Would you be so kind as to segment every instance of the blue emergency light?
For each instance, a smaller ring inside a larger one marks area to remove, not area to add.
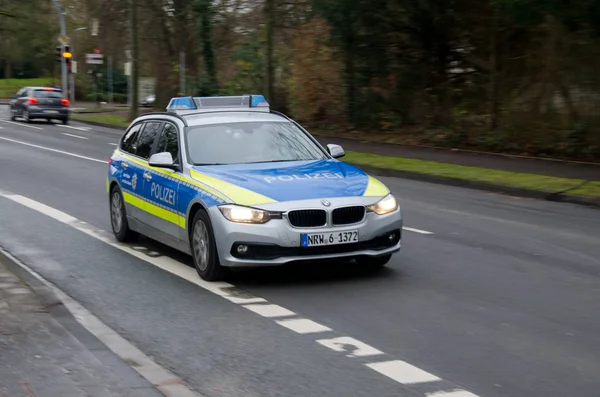
[[[191,96],[185,97],[175,97],[171,99],[167,107],[167,111],[184,110],[195,110],[215,108],[268,108],[269,104],[263,95],[243,95],[241,96],[225,96],[195,97]]]

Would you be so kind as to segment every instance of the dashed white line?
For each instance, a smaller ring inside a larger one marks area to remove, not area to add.
[[[423,230],[409,227],[403,227],[403,230],[412,232],[420,234],[428,235],[435,234],[432,232]]]
[[[0,191],[0,196],[8,199],[39,212],[107,244],[190,282],[202,288],[264,317],[271,318],[296,316],[294,318],[275,320],[276,323],[299,334],[315,334],[322,335],[327,332],[336,332],[330,328],[301,316],[281,306],[272,304],[263,298],[254,296],[238,289],[232,284],[225,282],[207,282],[198,277],[194,269],[169,257],[163,256],[158,257],[146,255],[142,247],[134,247],[118,243],[109,232],[93,227],[87,223],[59,210],[23,196]],[[439,377],[401,360],[387,360],[372,361],[363,365],[406,386],[428,382],[442,381]],[[343,336],[329,339],[318,338],[315,342],[336,352],[347,352],[348,345],[355,348],[345,356],[350,358],[361,357],[371,357],[386,354],[372,347],[353,338]],[[446,394],[429,394],[435,397],[479,397],[460,389],[454,387],[450,390],[443,390]],[[260,308],[254,303],[265,303]],[[103,335],[95,335],[102,340]],[[108,337],[108,343],[112,342]]]
[[[420,369],[412,365],[400,360],[394,360],[392,361],[372,363],[367,364],[368,367],[400,383],[407,384],[412,384],[429,382],[442,380],[434,375]]]
[[[267,318],[293,316],[297,315],[295,313],[289,310],[278,305],[272,304],[265,304],[267,305],[259,304],[250,304],[248,305],[243,305],[243,307],[252,311],[255,313]]]
[[[375,348],[355,339],[351,337],[336,337],[338,338],[326,339],[322,339],[315,341],[318,343],[335,351],[340,352],[347,352],[347,347],[353,347],[353,351],[349,354],[347,354],[347,357],[365,357],[370,356],[383,355],[383,352]]]
[[[66,155],[95,162],[107,164],[108,162],[104,160],[96,159],[89,157],[73,153],[55,149],[33,144],[4,137],[0,137],[0,139],[14,143],[23,145],[49,151]]]
[[[12,124],[29,128],[40,130],[44,129],[42,128],[33,126],[23,123],[19,123],[11,121],[5,120],[0,120],[1,121],[3,122]]]
[[[66,133],[60,133],[63,135],[76,138],[83,139],[85,140],[89,139],[89,138],[77,135]]]
[[[60,124],[56,124],[56,126],[64,128],[68,128],[77,130],[82,131],[89,131],[89,128],[85,127],[78,127],[67,125]]]
[[[108,145],[117,146],[119,145],[116,143],[108,143]]]
[[[478,397],[472,393],[469,392],[464,390],[456,389],[458,390],[448,391],[442,391],[426,393],[426,397]]]
[[[291,330],[300,334],[321,333],[321,332],[332,331],[330,328],[308,319],[304,319],[300,318],[300,319],[281,320],[275,322]]]

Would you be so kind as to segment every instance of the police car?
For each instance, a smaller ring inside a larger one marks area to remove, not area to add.
[[[278,265],[294,262],[353,259],[366,266],[384,266],[393,254],[400,250],[403,221],[399,204],[384,184],[354,166],[338,160],[346,154],[340,145],[329,144],[325,149],[299,124],[282,114],[272,110],[262,94],[224,97],[179,97],[171,99],[166,113],[150,113],[137,118],[129,126],[109,161],[107,183],[112,229],[117,241],[130,241],[141,234],[191,255],[198,274],[205,280],[213,281],[222,278],[229,267]]]

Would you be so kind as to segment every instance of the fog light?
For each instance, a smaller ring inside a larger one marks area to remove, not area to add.
[[[395,238],[395,233],[391,233],[388,237],[390,241],[393,241]]]
[[[247,253],[248,249],[248,246],[246,245],[238,245],[237,248],[237,252],[242,255]]]

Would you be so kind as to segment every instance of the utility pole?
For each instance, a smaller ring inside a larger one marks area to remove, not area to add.
[[[185,96],[186,89],[185,88],[185,78],[186,80],[185,71],[185,53],[184,51],[180,51],[180,57],[179,61],[180,67],[180,81],[179,86],[180,84],[180,96]]]
[[[65,40],[66,39],[66,27],[64,15],[62,10],[60,6],[56,0],[51,0],[58,14],[59,18],[60,25],[61,31],[61,40]],[[65,58],[61,55],[61,85],[63,96],[65,96],[67,92],[68,85],[67,78],[67,73],[66,62]],[[61,41],[61,45],[61,49],[64,49],[65,42]]]
[[[130,110],[130,120],[134,120],[138,115],[138,82],[139,74],[138,59],[139,55],[138,42],[137,10],[137,0],[130,0],[130,23],[131,33],[132,61],[131,68],[132,90]]]
[[[274,0],[266,0],[265,6],[266,20],[266,62],[265,85],[265,94],[269,103],[274,103],[274,76],[273,53],[273,39],[274,17],[275,9]]]

